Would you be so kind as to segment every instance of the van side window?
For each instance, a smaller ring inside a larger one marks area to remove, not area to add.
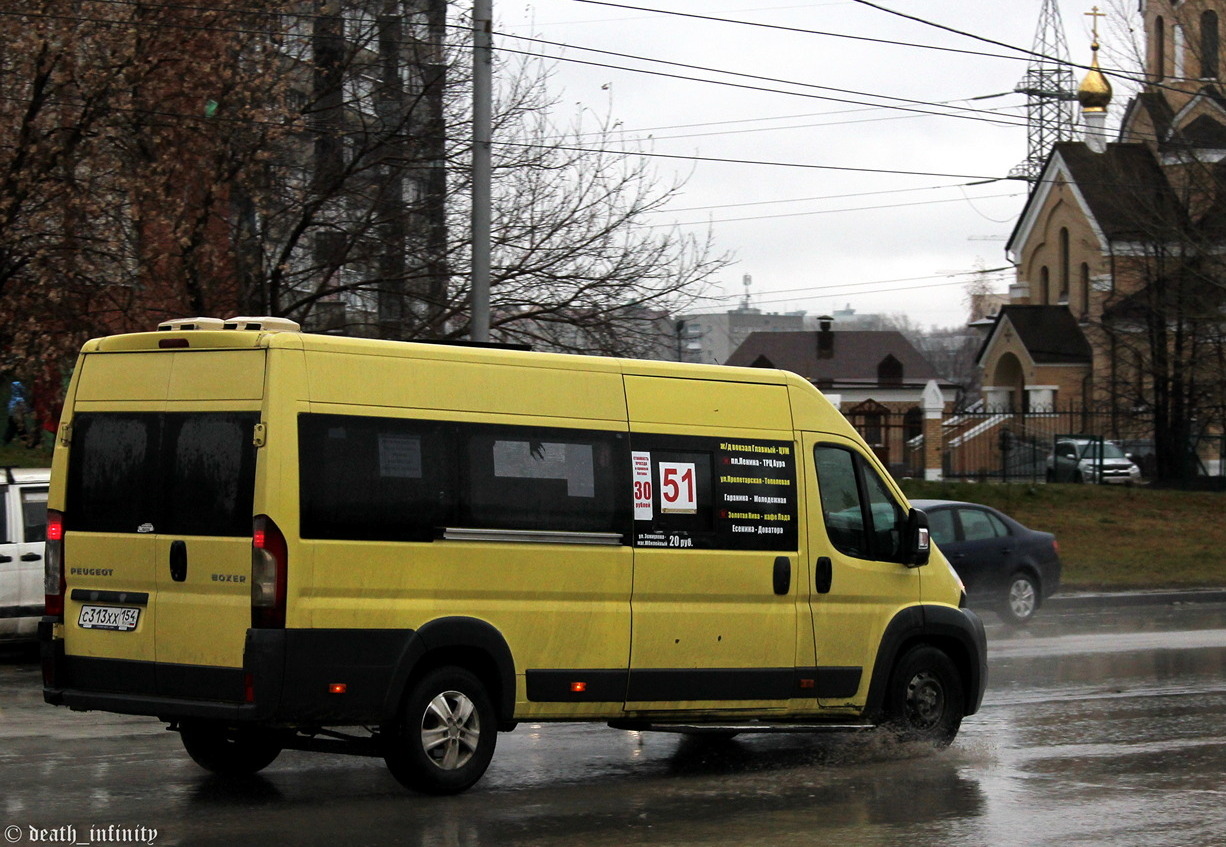
[[[24,530],[24,543],[31,543],[44,542],[46,538],[46,532],[48,488],[24,488],[21,492],[21,501]]]
[[[785,441],[635,433],[632,437],[632,490],[636,547],[796,551],[798,539],[798,510],[793,442]]]
[[[815,450],[815,464],[827,532],[831,542],[841,552],[860,558],[868,558],[868,547],[863,510],[860,499],[853,452],[840,448],[817,446]]]
[[[625,533],[628,506],[617,493],[625,489],[623,462],[615,459],[624,449],[624,436],[617,433],[537,427],[516,427],[345,415],[306,414],[299,417],[301,532],[303,538],[400,541],[433,541],[447,528],[463,528]]]
[[[480,528],[591,532],[624,532],[624,509],[619,508],[617,476],[617,434],[611,433],[530,428],[462,427],[465,437],[465,457],[459,526]]]
[[[454,519],[456,487],[453,436],[445,423],[342,415],[309,414],[299,418],[301,537],[358,540],[432,540],[437,530]]]
[[[885,561],[899,561],[902,553],[902,532],[904,513],[875,469],[856,452],[840,446],[818,445],[815,449],[815,464],[826,527],[831,543],[841,552],[857,558]]]
[[[7,505],[7,486],[0,486],[0,543],[12,543],[8,530]]]

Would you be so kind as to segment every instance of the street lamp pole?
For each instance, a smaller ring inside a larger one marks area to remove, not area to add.
[[[470,341],[488,343],[490,330],[491,153],[492,117],[492,0],[474,0],[473,15],[474,46],[473,67],[472,254]]]

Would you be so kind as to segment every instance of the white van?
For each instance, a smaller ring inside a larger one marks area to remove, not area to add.
[[[0,642],[36,640],[38,622],[44,611],[44,555],[48,490],[51,470],[4,468],[0,473]]]

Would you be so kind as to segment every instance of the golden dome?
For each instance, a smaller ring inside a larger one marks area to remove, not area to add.
[[[1108,80],[1099,69],[1098,58],[1099,45],[1096,40],[1092,45],[1093,56],[1091,64],[1091,69],[1081,83],[1077,96],[1084,112],[1105,112],[1112,99],[1112,88]]]

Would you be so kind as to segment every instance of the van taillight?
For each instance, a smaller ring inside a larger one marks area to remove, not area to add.
[[[286,616],[287,546],[284,536],[274,522],[266,516],[261,515],[254,518],[252,541],[252,628],[284,628]]]
[[[66,590],[65,573],[63,565],[63,516],[61,512],[53,510],[47,510],[46,538],[44,558],[45,614],[62,619],[64,612],[64,597]]]

